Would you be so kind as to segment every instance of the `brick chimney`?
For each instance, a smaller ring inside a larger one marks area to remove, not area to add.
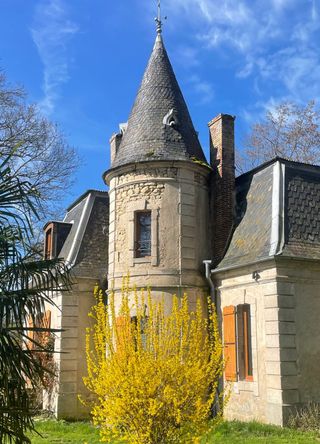
[[[220,114],[208,123],[210,138],[210,163],[213,169],[211,189],[212,189],[211,205],[212,225],[213,223],[212,232],[213,264],[217,265],[223,257],[229,241],[233,226],[234,215],[235,177],[235,161],[234,138],[234,123],[235,117],[227,114]]]

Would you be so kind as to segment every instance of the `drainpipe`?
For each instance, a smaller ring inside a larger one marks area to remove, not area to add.
[[[216,301],[214,284],[211,278],[211,270],[212,260],[204,260],[203,263],[205,266],[205,276],[209,284],[210,290],[210,296],[211,300],[215,305],[216,307]]]
[[[211,270],[212,260],[204,260],[203,263],[205,266],[205,276],[209,284],[210,290],[210,297],[211,301],[215,306],[217,309],[215,290],[214,284],[211,278]],[[220,381],[217,386],[215,397],[215,400],[212,406],[212,412],[213,416],[217,416],[219,412],[219,408],[220,388]]]

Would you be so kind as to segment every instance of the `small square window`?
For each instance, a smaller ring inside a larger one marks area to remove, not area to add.
[[[134,249],[136,258],[151,257],[151,211],[139,211],[135,213],[135,245]]]

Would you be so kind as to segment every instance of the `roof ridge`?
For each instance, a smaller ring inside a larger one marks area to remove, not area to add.
[[[84,192],[69,205],[66,210],[68,212],[81,202],[81,201],[85,199],[88,194],[93,193],[98,193],[105,194],[106,196],[106,198],[109,194],[107,190],[88,189]]]
[[[314,168],[320,170],[320,165],[297,161],[278,156],[273,157],[275,158],[270,159],[251,169],[237,176],[236,180],[237,180],[247,175],[254,174],[267,167],[273,163],[277,161],[283,162],[288,164],[297,165]]]

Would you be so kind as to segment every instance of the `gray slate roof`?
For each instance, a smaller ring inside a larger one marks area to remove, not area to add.
[[[320,167],[302,165],[298,168],[293,165],[287,165],[285,178],[286,184],[285,219],[285,243],[283,251],[284,255],[294,257],[300,256],[315,259],[320,259]]]
[[[236,217],[234,230],[231,240],[224,257],[216,269],[216,271],[244,265],[276,256],[320,260],[320,167],[276,158],[236,179]],[[279,169],[281,177],[275,174],[276,163],[280,163]]]
[[[237,265],[247,264],[268,256],[270,248],[272,203],[273,171],[273,165],[271,165],[253,175],[245,175],[237,179],[236,202],[236,214],[235,229],[229,247],[225,256],[218,266],[219,269]]]
[[[95,190],[89,190],[82,195],[68,208],[64,219],[64,223],[72,224],[69,234],[66,238],[60,253],[59,257],[64,258],[73,268],[73,274],[92,278],[103,279],[106,274],[108,265],[108,236],[109,214],[109,197],[108,192]]]
[[[150,160],[184,160],[194,157],[202,161],[206,161],[184,99],[174,73],[161,37],[158,35],[133,107],[128,122],[127,128],[123,135],[114,162],[110,167],[114,168],[129,163]],[[172,109],[177,125],[173,126],[162,123],[165,117]]]

